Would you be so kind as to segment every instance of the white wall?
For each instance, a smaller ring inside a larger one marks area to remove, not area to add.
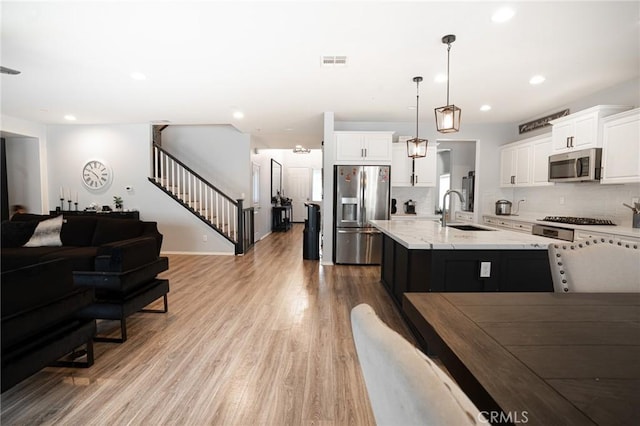
[[[219,253],[233,254],[234,250],[233,245],[202,222],[148,181],[151,169],[151,126],[147,124],[130,124],[126,125],[52,125],[47,127],[47,146],[49,175],[48,194],[52,201],[50,207],[55,209],[60,187],[70,188],[72,192],[79,191],[79,210],[94,202],[100,205],[113,205],[113,196],[117,195],[123,198],[125,209],[139,209],[141,219],[149,221],[157,221],[160,232],[164,235],[163,252]],[[100,192],[91,192],[81,183],[81,169],[87,160],[93,158],[103,159],[113,169],[113,180],[111,186]],[[133,186],[133,191],[127,192],[124,186]]]
[[[251,169],[249,165],[251,156],[250,149],[250,136],[241,132],[229,125],[171,125],[162,131],[162,147],[182,161],[197,173],[233,199],[238,199],[244,193],[248,200],[251,189]]]
[[[43,208],[42,191],[32,189],[41,187],[42,177],[40,166],[40,148],[39,139],[32,137],[7,137],[6,142],[7,166],[7,179],[9,206],[16,204],[24,205],[28,212],[35,213],[43,213]]]

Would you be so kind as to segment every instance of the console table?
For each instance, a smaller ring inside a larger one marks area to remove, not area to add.
[[[291,228],[292,205],[286,205],[284,206],[272,206],[272,231],[283,231],[285,232]]]
[[[80,211],[82,210],[74,211],[75,210],[68,211],[62,210],[64,211],[50,211],[50,216],[56,216],[61,214],[65,216],[95,216],[112,218],[127,219],[134,219],[139,220],[139,211],[111,211],[107,212],[87,211]]]

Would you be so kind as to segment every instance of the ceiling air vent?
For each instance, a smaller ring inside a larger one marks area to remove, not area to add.
[[[321,59],[321,66],[326,67],[331,67],[346,66],[347,61],[347,57],[345,56],[322,56]]]

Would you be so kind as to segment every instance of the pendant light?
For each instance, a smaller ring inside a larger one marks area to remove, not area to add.
[[[451,45],[456,39],[456,35],[447,35],[442,38],[442,43],[447,44],[447,105],[436,109],[435,110],[436,125],[438,132],[447,133],[455,132],[459,131],[460,123],[461,109],[452,104],[449,104],[449,75],[450,53]]]
[[[407,140],[407,153],[408,157],[415,159],[416,158],[425,157],[426,155],[428,140],[426,139],[420,139],[418,131],[419,129],[419,84],[423,79],[421,76],[413,77],[413,81],[416,82],[417,89],[416,102],[416,134],[414,138]]]
[[[417,76],[412,79],[416,84],[417,91],[416,98],[416,133],[414,138],[407,140],[407,153],[408,157],[412,158],[412,164],[411,185],[413,186],[416,184],[417,178],[415,174],[415,159],[417,158],[426,157],[428,140],[419,138],[419,83],[424,79],[420,76]]]

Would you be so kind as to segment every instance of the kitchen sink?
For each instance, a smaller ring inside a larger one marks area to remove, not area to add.
[[[494,231],[494,229],[483,228],[472,225],[465,224],[461,224],[459,225],[448,225],[448,227],[454,228],[459,230],[468,231]]]

